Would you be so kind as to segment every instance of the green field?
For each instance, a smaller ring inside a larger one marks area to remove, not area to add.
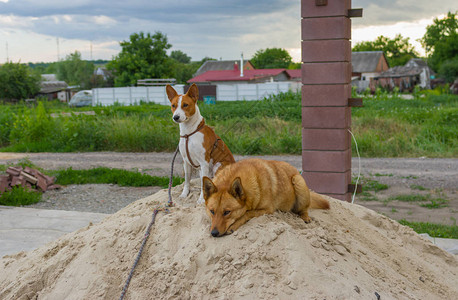
[[[71,109],[64,104],[56,102],[40,102],[29,107],[25,103],[0,105],[0,151],[10,152],[126,151],[131,152],[174,151],[179,137],[178,125],[172,122],[170,108],[166,106],[144,103],[133,106],[118,106]],[[378,93],[377,95],[364,97],[362,108],[352,108],[352,128],[362,157],[458,157],[458,95],[428,93],[410,100],[403,99],[397,94]],[[301,154],[301,109],[300,94],[292,93],[285,93],[259,101],[245,101],[223,102],[212,105],[200,104],[200,109],[208,124],[213,127],[235,154],[249,155],[262,154]],[[61,116],[60,112],[77,112],[92,109],[96,115],[83,115]],[[60,116],[51,118],[52,113]]]

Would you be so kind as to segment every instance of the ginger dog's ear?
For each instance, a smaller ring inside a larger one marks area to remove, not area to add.
[[[204,176],[202,179],[203,185],[203,193],[205,201],[207,201],[209,197],[213,194],[217,192],[217,188],[209,177]]]
[[[231,185],[231,187],[229,191],[229,195],[230,194],[235,198],[243,202],[244,202],[245,198],[245,196],[243,188],[240,177],[236,177],[238,178],[235,178]]]
[[[168,98],[170,102],[178,95],[174,88],[168,84],[166,86],[166,91]]]
[[[199,97],[199,93],[197,85],[194,82],[188,90],[186,94],[187,95],[192,99],[193,99],[195,103],[198,101]]]

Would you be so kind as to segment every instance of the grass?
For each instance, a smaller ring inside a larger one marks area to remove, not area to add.
[[[403,194],[405,195],[400,195],[392,196],[387,200],[390,201],[395,201],[395,200],[403,202],[422,202],[431,200],[431,195],[427,194],[428,195],[410,194]]]
[[[61,185],[78,184],[116,184],[120,186],[130,186],[134,187],[153,186],[159,186],[167,189],[169,182],[169,178],[165,177],[152,176],[135,171],[130,171],[119,169],[102,167],[86,170],[75,170],[71,168],[50,172],[52,175],[56,176],[56,183]],[[184,179],[177,177],[173,177],[173,186],[182,183]]]
[[[135,106],[124,106],[96,107],[71,109],[59,102],[39,102],[34,107],[24,103],[0,105],[0,151],[21,152],[123,151],[136,152],[167,151],[171,152],[175,149],[179,133],[178,126],[172,122],[169,107],[150,103],[141,103]],[[356,137],[360,152],[363,157],[458,157],[458,95],[429,95],[411,100],[402,99],[396,94],[379,93],[372,97],[366,96],[363,101],[364,107],[352,109],[352,130]],[[264,154],[300,154],[302,149],[301,138],[301,97],[299,93],[288,92],[258,101],[241,101],[219,102],[213,105],[199,104],[200,109],[208,124],[213,127],[235,154],[249,155]],[[50,117],[51,113],[79,111],[94,110],[95,116],[79,115]]]
[[[28,190],[27,188],[19,187],[13,187],[13,189],[9,191],[6,191],[0,195],[0,205],[11,206],[15,206],[28,205],[32,204],[37,203],[41,201],[42,195],[40,192]]]
[[[437,224],[418,222],[411,222],[404,220],[400,220],[399,223],[403,225],[411,227],[415,232],[420,233],[427,233],[432,237],[445,238],[458,239],[458,226],[454,225],[452,226]]]
[[[423,207],[431,209],[436,209],[446,207],[448,206],[448,200],[443,197],[434,197],[430,194],[421,195],[419,194],[411,194],[407,195],[399,195],[393,196],[387,199],[386,202],[387,203],[395,200],[405,202],[410,202],[419,203],[420,206]]]
[[[423,207],[431,209],[435,209],[445,207],[447,207],[448,200],[443,198],[433,198],[435,199],[430,199],[430,201],[431,202],[427,203],[420,204],[421,207]]]
[[[411,187],[409,188],[416,190],[424,191],[428,189],[420,185],[416,185],[414,184],[409,186]]]
[[[363,176],[361,178],[361,183],[363,191],[359,194],[358,195],[358,199],[362,201],[377,201],[379,200],[376,195],[377,192],[388,189],[389,187],[388,185],[384,184],[381,183],[376,180],[370,179]],[[383,175],[386,176],[390,176],[388,175]],[[354,183],[355,179],[353,179]]]
[[[119,169],[114,169],[102,167],[85,170],[74,170],[70,168],[55,171],[55,170],[50,171],[40,169],[43,173],[56,177],[56,183],[61,185],[78,184],[116,184],[120,186],[130,186],[134,187],[153,186],[159,186],[163,188],[168,188],[170,178],[166,177],[152,176],[135,171],[131,171]],[[15,187],[11,190],[7,191],[0,195],[0,205],[15,206],[29,205],[41,201],[42,197],[42,193],[35,191],[31,191],[21,187]],[[39,169],[27,159],[21,159],[15,166],[20,165],[24,167],[28,166],[35,169]],[[175,186],[182,183],[185,179],[178,177],[173,177],[172,185]],[[11,165],[0,165],[0,171],[4,171]]]

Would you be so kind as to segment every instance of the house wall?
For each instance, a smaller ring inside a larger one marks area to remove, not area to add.
[[[248,63],[244,63],[243,69],[246,70],[251,70],[255,69],[253,65],[252,66],[251,62],[246,62]]]
[[[379,73],[369,72],[365,73],[361,73],[361,80],[352,80],[351,85],[356,87],[358,93],[365,91],[366,89],[370,87],[370,83],[372,78],[379,75]]]
[[[377,65],[376,72],[379,73],[380,73],[389,69],[389,67],[386,60],[383,55],[382,55]]]

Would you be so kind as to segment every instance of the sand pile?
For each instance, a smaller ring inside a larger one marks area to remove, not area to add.
[[[127,293],[126,299],[357,299],[399,299],[454,299],[458,293],[458,261],[456,257],[442,250],[420,237],[409,228],[365,208],[331,199],[331,211],[311,211],[313,222],[307,225],[295,215],[284,213],[263,216],[250,221],[232,235],[219,238],[211,237],[209,231],[210,224],[203,207],[193,207],[198,193],[194,187],[193,197],[180,204],[167,215],[159,215]],[[32,252],[3,257],[0,261],[0,299],[117,299],[139,248],[145,230],[150,221],[152,208],[167,201],[167,191],[161,191],[154,195],[137,201],[96,225],[90,225]],[[175,198],[182,191],[179,187],[174,193]]]

